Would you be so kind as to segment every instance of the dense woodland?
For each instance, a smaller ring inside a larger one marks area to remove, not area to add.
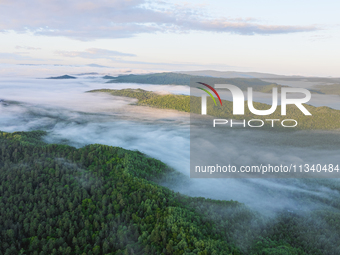
[[[79,149],[63,145],[48,145],[39,141],[39,137],[45,133],[37,131],[29,133],[0,133],[1,150],[0,177],[0,235],[1,245],[0,254],[173,254],[191,253],[196,254],[239,254],[238,249],[226,241],[215,228],[211,220],[205,219],[186,204],[191,203],[205,203],[204,199],[191,199],[175,193],[152,182],[152,180],[172,171],[161,162],[144,156],[139,152],[128,151],[120,148],[98,145],[92,145]],[[212,202],[227,208],[236,208],[240,205],[236,202],[216,201]]]
[[[156,183],[160,182],[177,182],[185,178],[159,161],[145,156],[137,151],[130,151],[120,148],[96,144],[77,149],[66,145],[46,144],[39,139],[46,133],[42,131],[32,132],[0,133],[0,254],[237,254],[340,254],[340,243],[338,234],[340,230],[340,216],[338,210],[320,210],[303,215],[289,212],[282,212],[274,219],[269,220],[236,201],[221,201],[184,196]],[[340,208],[340,202],[339,199],[331,201],[333,208]],[[301,202],[313,198],[301,197]],[[330,199],[324,198],[323,203],[330,203]],[[340,190],[339,185],[334,184],[334,189]]]
[[[248,108],[247,101],[245,101],[245,115],[232,115],[233,107],[231,101],[223,100],[222,101],[223,106],[219,105],[215,106],[213,101],[209,96],[207,99],[207,114],[218,118],[231,119],[261,119],[265,122],[265,119],[295,119],[299,124],[291,130],[305,129],[324,130],[336,130],[340,129],[340,111],[323,106],[324,107],[316,107],[304,104],[306,108],[313,116],[305,116],[295,105],[287,105],[287,116],[281,116],[281,106],[279,105],[273,114],[266,116],[259,116],[250,112]],[[99,90],[93,90],[89,92],[105,92],[113,95],[129,97],[138,99],[137,105],[143,105],[166,109],[171,109],[199,114],[201,110],[201,99],[195,96],[175,95],[171,94],[165,95],[160,95],[156,93],[142,90],[143,89],[124,89],[120,90],[103,89]],[[253,102],[255,109],[262,110],[268,109],[272,106],[263,103]],[[280,127],[278,122],[277,130]],[[294,124],[293,122],[288,125]]]

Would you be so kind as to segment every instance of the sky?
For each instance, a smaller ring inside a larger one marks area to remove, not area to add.
[[[333,0],[316,1],[312,0],[287,1],[252,0],[168,1],[122,0],[99,0],[95,1],[73,0],[52,0],[48,1],[38,0],[0,0],[0,64],[79,65],[97,64],[113,68],[172,71],[203,70],[258,72],[291,75],[320,76],[340,77],[340,52],[337,47],[340,43],[340,17],[338,13],[340,2]]]

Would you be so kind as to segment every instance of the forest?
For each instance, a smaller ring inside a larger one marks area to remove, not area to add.
[[[126,89],[118,90],[102,89],[100,90],[93,90],[89,92],[100,92],[109,93],[112,95],[129,97],[138,99],[137,105],[148,106],[165,109],[171,109],[193,113],[200,114],[201,108],[200,98],[193,96],[166,94],[168,95],[162,95],[140,89]],[[340,111],[325,106],[319,107],[315,107],[310,105],[304,104],[306,108],[313,116],[306,116],[294,105],[287,105],[287,114],[284,119],[294,119],[298,122],[297,126],[290,129],[297,130],[336,130],[340,129]],[[207,114],[218,118],[229,119],[244,119],[248,120],[253,119],[261,119],[265,121],[265,119],[282,119],[281,112],[281,106],[278,106],[276,110],[273,114],[266,116],[259,116],[250,112],[247,105],[247,101],[245,101],[245,115],[232,115],[232,102],[227,100],[222,100],[223,106],[215,105],[212,99],[208,96],[207,101]],[[262,110],[268,109],[272,106],[263,103],[255,102],[253,104],[255,109]]]
[[[269,221],[262,215],[235,201],[222,201],[182,195],[160,185],[159,182],[174,182],[184,185],[186,178],[160,161],[146,156],[138,151],[130,151],[117,147],[95,144],[78,149],[65,145],[47,144],[42,141],[45,131],[8,133],[0,132],[0,254],[238,254],[340,254],[340,241],[337,234],[340,229],[339,199],[320,198],[324,202],[336,209],[322,209],[312,212],[296,213],[283,211],[276,218]],[[316,197],[301,196],[302,204]],[[332,188],[340,191],[339,185],[335,183]]]
[[[335,84],[337,83],[333,84],[327,85],[319,85],[312,88],[316,90],[323,94],[329,94],[336,95],[340,96],[340,85],[339,83]]]

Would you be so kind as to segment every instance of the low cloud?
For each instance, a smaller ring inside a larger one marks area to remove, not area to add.
[[[130,56],[135,56],[134,54],[124,53],[122,52],[109,50],[96,48],[90,48],[83,51],[56,51],[55,53],[64,57],[77,57],[89,59],[115,59],[118,57]]]
[[[77,57],[87,59],[105,59],[110,60],[114,63],[123,64],[127,64],[140,65],[168,69],[183,68],[204,68],[208,66],[212,68],[219,68],[223,69],[228,68],[234,68],[235,66],[228,65],[224,65],[213,63],[205,63],[204,65],[191,62],[177,62],[173,63],[159,62],[151,62],[132,60],[128,60],[121,57],[131,57],[136,56],[135,54],[125,53],[117,51],[95,48],[91,48],[84,51],[55,51],[55,54],[64,57],[68,57],[73,58]],[[105,67],[107,66],[102,66],[95,64],[90,64],[90,66],[97,67]]]
[[[17,53],[8,53],[0,52],[0,59],[3,60],[21,60],[40,61],[44,61],[41,59],[33,58],[29,56],[20,55],[23,54],[27,54],[23,52]]]
[[[238,22],[225,19],[217,19],[213,20],[206,20],[193,22],[189,22],[188,26],[195,30],[201,30],[219,32],[228,32],[238,34],[248,35],[263,34],[284,34],[291,33],[312,31],[317,30],[317,26],[289,26],[267,25],[261,25],[256,23],[252,23],[249,21],[240,21]]]
[[[33,50],[40,50],[41,48],[32,47],[26,46],[20,46],[18,45],[14,48],[18,49]]]
[[[0,31],[30,32],[37,35],[62,36],[80,40],[92,40],[100,38],[118,38],[131,37],[143,33],[155,33],[159,32],[164,33],[170,32],[177,33],[196,31],[202,31],[232,33],[244,35],[264,34],[268,35],[273,34],[281,34],[312,31],[320,29],[316,25],[306,26],[263,25],[256,19],[251,17],[243,18],[222,18],[214,19],[204,12],[202,6],[198,6],[194,7],[186,4],[179,5],[157,2],[153,3],[143,0],[137,0],[125,1],[121,0],[111,1],[100,0],[96,1],[82,1],[78,0],[66,1],[43,1],[33,0],[28,2],[23,0],[2,0],[0,3]]]

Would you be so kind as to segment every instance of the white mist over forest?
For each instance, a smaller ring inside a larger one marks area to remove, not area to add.
[[[164,110],[133,105],[136,99],[118,97],[100,93],[84,93],[89,90],[106,88],[110,89],[137,88],[164,93],[189,94],[188,86],[175,86],[107,83],[98,75],[83,75],[71,80],[56,80],[16,77],[0,79],[0,130],[8,132],[38,130],[45,130],[49,134],[44,138],[47,143],[63,143],[78,147],[95,143],[121,147],[132,150],[138,150],[149,156],[160,160],[189,177],[190,141],[190,123],[189,114],[171,110]],[[326,205],[321,200],[328,201],[339,195],[331,186],[339,186],[338,178],[331,181],[295,179],[288,180],[262,179],[188,179],[174,186],[171,182],[162,184],[179,192],[190,195],[226,200],[236,200],[262,212],[271,214],[283,210],[303,211]],[[293,132],[290,140],[287,140],[285,135],[271,134],[261,131],[246,130],[240,135],[234,129],[227,132],[227,143],[220,144],[204,141],[212,154],[223,156],[233,164],[252,164],[262,161],[280,165],[284,162],[297,162],[324,163],[338,161],[337,145],[340,138],[339,132],[303,131]],[[301,196],[311,198],[302,204],[298,202]]]

